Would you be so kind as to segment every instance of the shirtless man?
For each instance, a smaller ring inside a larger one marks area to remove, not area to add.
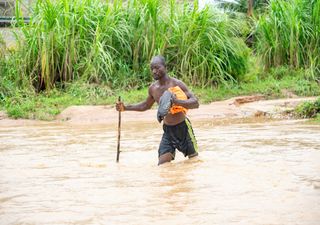
[[[183,153],[185,157],[187,156],[190,158],[198,155],[197,143],[190,122],[184,113],[189,109],[198,108],[199,106],[198,100],[182,81],[168,76],[164,57],[160,56],[156,56],[152,58],[150,65],[153,77],[156,81],[149,86],[148,95],[146,100],[137,104],[130,105],[126,105],[122,102],[115,103],[117,111],[145,111],[151,108],[155,101],[159,104],[160,98],[164,92],[170,88],[179,87],[184,93],[186,97],[185,100],[178,99],[176,95],[173,93],[172,100],[173,105],[184,109],[184,111],[169,113],[164,117],[163,129],[164,131],[158,152],[159,154],[159,160],[158,165],[169,162],[175,158],[175,149],[177,149]]]

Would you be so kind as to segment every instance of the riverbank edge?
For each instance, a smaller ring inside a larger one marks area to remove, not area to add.
[[[215,101],[208,104],[201,104],[198,109],[189,110],[188,117],[193,121],[216,121],[230,119],[234,120],[241,119],[255,118],[276,119],[285,120],[294,119],[292,112],[296,106],[303,102],[316,100],[318,96],[308,97],[280,98],[280,99],[266,100],[264,95],[251,95],[247,96],[240,96],[221,101]],[[75,105],[66,108],[52,120],[48,121],[31,119],[13,119],[8,117],[4,111],[0,111],[0,125],[2,126],[27,125],[37,123],[52,123],[50,122],[74,125],[102,124],[115,124],[118,119],[118,112],[115,110],[114,105]],[[156,122],[156,113],[157,109],[154,108],[144,112],[122,112],[122,120],[128,123],[140,121],[142,123]]]

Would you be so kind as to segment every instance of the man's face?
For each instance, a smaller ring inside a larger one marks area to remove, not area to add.
[[[166,74],[166,68],[160,60],[156,59],[152,61],[150,66],[152,73],[154,79],[157,80],[158,80]]]

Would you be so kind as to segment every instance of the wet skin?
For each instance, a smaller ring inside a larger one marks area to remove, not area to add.
[[[153,77],[156,81],[149,86],[148,92],[148,96],[146,100],[137,104],[130,105],[126,105],[122,102],[116,103],[116,109],[119,111],[145,111],[151,108],[155,102],[159,103],[160,98],[162,95],[168,88],[178,86],[183,90],[187,97],[187,100],[180,100],[173,96],[173,104],[189,109],[198,108],[199,104],[197,99],[194,95],[187,87],[183,82],[177,79],[169,77],[165,65],[159,57],[154,57],[151,62],[150,67]],[[185,120],[185,114],[181,112],[174,114],[168,114],[164,119],[164,124],[169,125],[175,125],[180,123]],[[173,160],[171,153],[163,154],[159,159],[159,164]]]

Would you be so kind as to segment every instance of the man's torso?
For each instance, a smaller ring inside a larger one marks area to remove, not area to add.
[[[173,78],[170,78],[169,83],[168,81],[165,85],[161,85],[158,81],[151,85],[150,90],[151,94],[155,101],[159,104],[160,97],[161,97],[163,93],[171,87],[179,86],[179,81]],[[175,125],[180,123],[185,120],[185,114],[181,112],[175,114],[171,114],[169,113],[164,119],[164,123],[167,125]]]

